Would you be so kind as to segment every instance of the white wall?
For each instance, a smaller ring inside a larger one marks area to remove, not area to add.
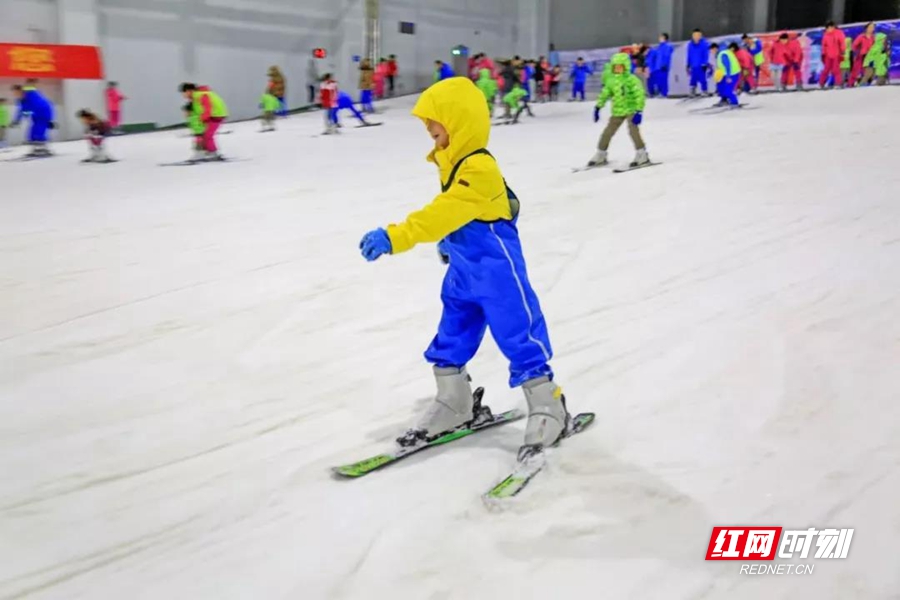
[[[658,18],[659,5],[657,0],[551,0],[550,39],[558,50],[569,50],[608,47],[627,44],[637,41],[655,42],[660,32]]]
[[[288,105],[294,107],[306,104],[306,79],[308,59],[314,47],[334,48],[340,23],[338,18],[348,0],[181,0],[97,0],[100,35],[109,79],[119,81],[122,92],[129,98],[123,109],[125,122],[154,122],[164,125],[182,121],[180,108],[184,103],[176,89],[183,80],[209,84],[223,97],[233,118],[248,118],[258,114],[257,104],[266,84],[266,72],[271,65],[278,65],[286,76]],[[326,61],[333,69],[337,56]]]
[[[417,91],[431,83],[435,59],[451,62],[451,48],[460,44],[468,46],[472,53],[484,52],[493,57],[509,57],[516,54],[535,57],[547,53],[549,41],[549,0],[414,0],[380,0],[379,18],[381,26],[380,55],[397,54],[400,71],[400,92]],[[399,34],[400,21],[414,22],[416,26],[416,35]]]

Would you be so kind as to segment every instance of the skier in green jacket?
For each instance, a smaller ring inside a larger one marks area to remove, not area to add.
[[[881,32],[876,34],[874,44],[864,59],[865,74],[864,79],[864,84],[869,85],[876,77],[878,86],[886,85],[889,68],[889,60],[890,54],[887,37],[885,33]]]
[[[614,135],[624,123],[628,121],[629,132],[636,149],[636,156],[630,167],[634,168],[649,165],[650,161],[639,127],[642,122],[642,114],[646,101],[645,89],[642,80],[631,72],[631,60],[628,54],[618,53],[613,56],[610,62],[610,75],[604,75],[604,86],[597,100],[594,112],[594,123],[599,122],[601,110],[608,101],[612,101],[612,115],[599,141],[598,150],[588,163],[589,168],[608,164],[607,151]]]
[[[263,111],[262,120],[262,132],[275,131],[275,115],[282,109],[282,105],[280,99],[267,91],[262,96],[258,107]]]
[[[516,82],[514,88],[503,97],[503,101],[507,106],[511,115],[514,109],[515,113],[511,121],[507,121],[511,124],[516,124],[523,111],[527,111],[530,116],[534,116],[531,112],[527,102],[528,92],[521,83]]]
[[[193,135],[193,150],[195,156],[202,154],[204,149],[204,135],[206,128],[205,124],[201,120],[200,115],[194,109],[193,102],[189,102],[182,107],[187,126]]]
[[[479,78],[476,85],[485,96],[491,116],[493,117],[494,103],[498,90],[498,85],[496,81],[492,76],[491,72],[488,68],[484,68],[479,71]]]
[[[842,61],[840,67],[843,79],[841,83],[841,87],[845,87],[849,84],[852,67],[852,51],[853,39],[849,36],[847,36],[845,42],[845,49]],[[835,86],[838,86],[837,82],[835,82]]]

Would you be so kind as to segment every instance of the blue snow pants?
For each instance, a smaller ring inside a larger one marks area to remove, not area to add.
[[[654,80],[655,91],[659,93],[662,97],[667,98],[669,94],[669,74],[668,70],[657,70],[650,75]]]
[[[581,100],[585,100],[585,89],[586,81],[579,81],[575,80],[573,84],[572,91],[572,99],[574,99],[579,95]]]
[[[717,85],[717,92],[722,99],[732,105],[737,105],[739,102],[737,97],[735,91],[739,76],[724,77]]]
[[[446,237],[441,244],[441,250],[449,255],[449,267],[443,282],[441,294],[443,311],[437,334],[424,354],[426,360],[439,367],[461,367],[467,364],[476,353],[488,328],[501,351],[510,362],[510,387],[516,387],[534,378],[553,375],[549,364],[552,354],[546,323],[536,295],[529,282],[516,225],[513,221],[472,222]]]
[[[29,142],[38,142],[40,143],[47,142],[47,133],[50,123],[49,121],[37,120],[32,119],[30,128],[27,136]]]
[[[692,67],[691,72],[690,87],[695,88],[699,85],[704,93],[708,92],[707,73],[707,69],[704,65],[703,67]]]
[[[360,97],[360,103],[364,111],[369,112],[374,112],[374,106],[372,105],[373,99],[373,90],[361,90]]]

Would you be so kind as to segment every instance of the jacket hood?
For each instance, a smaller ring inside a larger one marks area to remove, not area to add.
[[[878,32],[875,36],[876,43],[882,43],[887,39],[887,35],[882,32]]]
[[[616,77],[627,75],[631,72],[631,57],[627,53],[621,52],[613,55],[609,63],[609,75]],[[615,73],[614,67],[620,65],[625,67],[624,73]]]
[[[470,79],[463,77],[453,77],[434,84],[421,95],[411,113],[425,122],[429,120],[438,122],[447,130],[450,140],[449,146],[445,149],[435,149],[428,158],[443,168],[447,166],[445,161],[452,165],[472,152],[487,146],[490,133],[490,117],[483,93],[474,84]]]
[[[486,68],[482,68],[479,72],[479,79],[482,80],[487,80],[492,79],[492,74],[490,70]]]

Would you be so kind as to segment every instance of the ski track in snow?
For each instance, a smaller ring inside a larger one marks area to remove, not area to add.
[[[494,130],[490,147],[523,205],[519,224],[532,282],[540,295],[556,355],[553,364],[573,411],[599,414],[593,428],[565,442],[523,494],[499,509],[487,510],[479,496],[510,471],[525,423],[508,425],[429,451],[360,480],[335,481],[327,467],[372,455],[402,432],[433,391],[432,373],[421,357],[438,321],[441,267],[431,246],[367,265],[356,249],[363,232],[401,219],[440,189],[422,124],[408,114],[412,99],[389,101],[382,128],[319,138],[320,114],[291,117],[271,136],[257,136],[255,123],[240,123],[221,141],[223,153],[253,161],[167,170],[156,164],[189,155],[191,141],[174,132],[112,138],[108,147],[119,163],[86,169],[78,164],[83,143],[59,144],[53,160],[0,164],[5,189],[0,214],[0,598],[441,599],[596,597],[623,599],[897,598],[900,578],[893,549],[900,530],[900,268],[900,175],[895,166],[898,88],[750,98],[761,110],[700,117],[675,102],[649,101],[643,131],[657,168],[621,176],[602,170],[570,174],[592,154],[602,126],[591,126],[589,104],[534,105],[537,118]],[[713,525],[856,528],[848,560],[816,560],[812,577],[740,576],[739,563],[703,561]],[[506,363],[489,337],[470,370],[496,412],[524,404],[520,391],[506,388]],[[634,151],[624,130],[610,148],[614,166],[630,162]]]

